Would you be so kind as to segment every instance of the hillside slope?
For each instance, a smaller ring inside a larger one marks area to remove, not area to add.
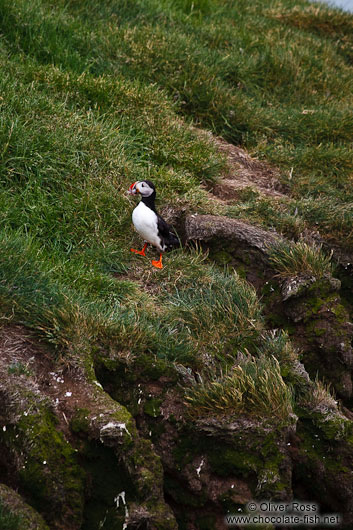
[[[317,502],[322,513],[340,513],[342,529],[353,525],[352,299],[353,227],[352,175],[353,93],[353,16],[302,1],[157,0],[49,1],[3,0],[0,4],[0,154],[1,166],[0,215],[1,228],[0,281],[1,322],[0,337],[0,527],[8,529],[217,529],[226,528],[225,515],[245,512],[249,500]],[[131,212],[137,202],[125,193],[132,182],[149,178],[157,185],[159,210],[177,229],[184,246],[165,256],[163,270],[152,268],[153,249],[145,259],[130,253],[130,247],[141,243],[131,226]]]

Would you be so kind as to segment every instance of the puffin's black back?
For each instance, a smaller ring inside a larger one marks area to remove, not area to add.
[[[165,246],[167,247],[166,250],[171,250],[180,246],[180,242],[177,236],[173,230],[163,218],[157,213],[158,221],[158,232]]]

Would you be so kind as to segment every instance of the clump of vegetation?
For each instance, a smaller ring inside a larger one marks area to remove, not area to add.
[[[315,412],[316,411],[320,412],[331,411],[337,411],[337,407],[338,401],[337,401],[331,384],[327,384],[321,381],[320,381],[317,376],[310,386],[310,391],[305,393],[298,401],[301,406],[304,406]]]
[[[26,376],[31,375],[31,371],[29,370],[27,366],[20,362],[14,362],[9,364],[8,369],[8,374],[24,375]]]
[[[290,242],[282,240],[269,248],[269,259],[271,266],[276,270],[276,276],[283,279],[301,275],[313,275],[318,279],[328,274],[332,274],[332,268],[331,259],[332,255],[327,255],[323,253],[320,247],[315,246],[311,246],[302,241],[296,242]]]
[[[232,415],[237,416],[244,414],[260,418],[265,417],[274,417],[284,422],[292,412],[293,396],[290,387],[286,385],[282,378],[279,363],[274,357],[268,358],[264,356],[259,358],[245,356],[240,362],[229,371],[215,378],[196,385],[189,390],[186,395],[186,401],[189,413],[192,417]]]
[[[262,319],[261,308],[254,288],[235,273],[221,272],[214,266],[210,266],[206,269],[208,273],[207,283],[201,283],[196,290],[194,286],[178,290],[168,301],[168,311],[167,316],[169,321],[173,322],[173,329],[179,333],[185,333],[193,345],[193,350],[197,349],[198,353],[208,353],[214,357],[225,358],[228,353],[231,357],[238,349],[236,348],[256,341],[263,324]]]

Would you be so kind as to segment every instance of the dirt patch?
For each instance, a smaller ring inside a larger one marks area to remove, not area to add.
[[[236,195],[237,190],[249,187],[256,187],[261,193],[275,197],[284,197],[285,187],[279,182],[279,170],[273,168],[266,163],[253,158],[243,149],[227,142],[223,139],[219,137],[213,137],[212,141],[216,146],[218,150],[226,156],[227,160],[228,170],[219,184],[217,184],[214,190],[214,194],[223,198],[231,198]]]
[[[227,162],[227,168],[221,179],[217,182],[212,191],[213,195],[224,201],[231,201],[237,198],[240,190],[248,187],[255,188],[259,193],[276,198],[286,198],[287,188],[280,181],[280,171],[266,163],[250,156],[244,149],[229,143],[221,137],[214,136],[211,132],[203,130],[197,130],[199,135],[206,137],[214,144],[218,151],[225,155]]]

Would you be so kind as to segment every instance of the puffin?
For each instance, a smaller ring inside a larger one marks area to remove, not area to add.
[[[134,253],[145,256],[145,251],[149,243],[156,247],[160,253],[159,260],[152,260],[152,265],[157,268],[162,269],[162,254],[166,251],[171,250],[180,246],[179,239],[173,230],[163,218],[157,212],[155,206],[156,190],[154,184],[148,180],[134,182],[128,189],[128,194],[134,195],[141,194],[141,200],[132,213],[132,220],[136,230],[145,241],[144,246],[142,250],[130,249]]]

